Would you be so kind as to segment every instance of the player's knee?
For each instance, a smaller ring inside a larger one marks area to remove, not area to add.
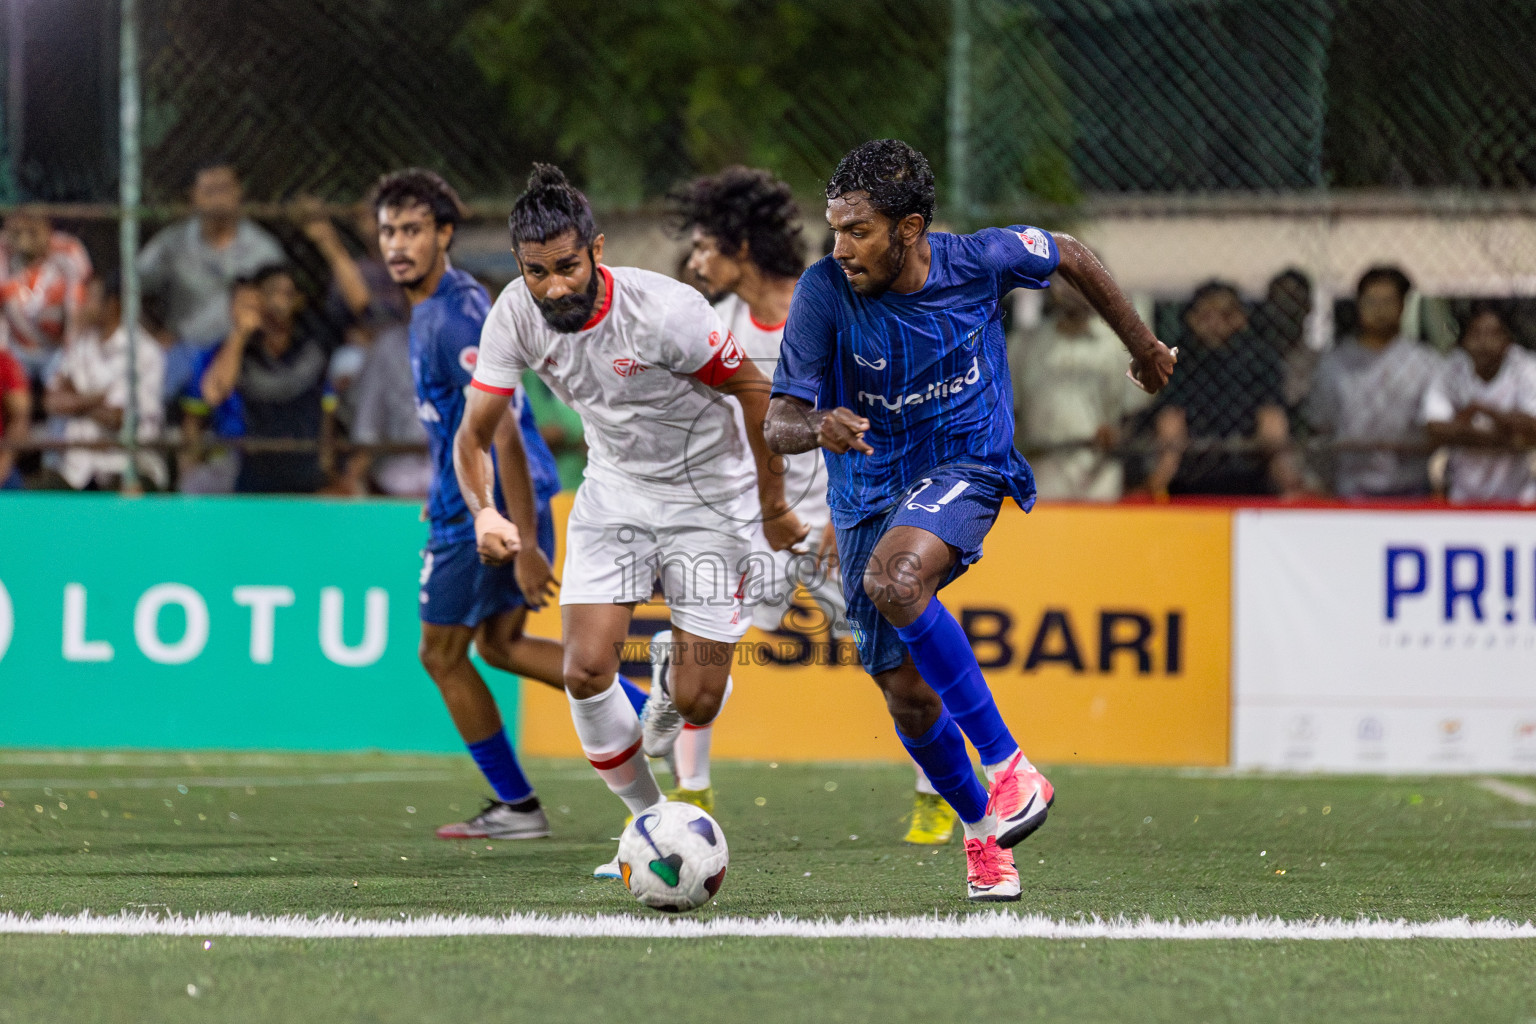
[[[910,611],[912,596],[907,592],[911,589],[892,579],[882,570],[872,568],[866,571],[862,579],[863,590],[881,616],[901,626],[911,618]]]
[[[511,661],[506,650],[506,644],[483,638],[477,638],[474,645],[482,660],[491,667],[506,672],[513,672]]]
[[[599,665],[594,661],[574,656],[568,651],[563,667],[563,680],[567,692],[577,699],[589,698],[605,691],[614,682],[614,673],[604,665]]]
[[[675,706],[685,721],[691,725],[702,726],[710,724],[718,715],[723,702],[722,695],[700,691],[687,695],[675,692],[673,695]]]
[[[430,676],[441,685],[467,658],[467,651],[454,644],[423,636],[418,652],[421,664]]]

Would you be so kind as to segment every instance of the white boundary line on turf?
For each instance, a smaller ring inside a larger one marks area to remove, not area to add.
[[[857,939],[1249,940],[1403,940],[1414,939],[1536,940],[1536,925],[1501,919],[1440,918],[1432,921],[1319,919],[1300,921],[1253,917],[1191,921],[1138,918],[1055,920],[1045,916],[989,911],[951,916],[828,918],[763,917],[670,918],[657,915],[578,915],[510,914],[503,916],[430,916],[396,919],[208,914],[190,916],[118,913],[110,916],[0,914],[0,934],[233,937],[292,939],[487,936],[526,936],[566,938],[704,939],[730,937],[762,938]]]
[[[1536,793],[1527,788],[1492,778],[1483,778],[1476,783],[1479,787],[1487,791],[1523,806],[1536,806]]]

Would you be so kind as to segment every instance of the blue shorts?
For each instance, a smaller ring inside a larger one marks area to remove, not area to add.
[[[420,579],[419,614],[423,622],[436,625],[460,625],[473,628],[495,615],[521,607],[525,602],[516,582],[513,565],[489,566],[480,561],[474,536],[454,541],[432,541],[422,553],[423,565]],[[538,509],[538,547],[553,564],[555,545],[554,522],[548,504],[544,502]]]
[[[848,620],[865,670],[872,675],[893,670],[904,662],[907,651],[894,626],[881,615],[863,589],[863,578],[873,552],[883,536],[895,526],[914,526],[933,534],[958,551],[960,558],[940,587],[948,585],[981,557],[983,540],[992,527],[1007,491],[1006,481],[990,468],[954,463],[938,469],[912,484],[893,507],[864,519],[852,527],[836,531]]]

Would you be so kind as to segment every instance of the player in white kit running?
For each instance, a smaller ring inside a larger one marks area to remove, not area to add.
[[[587,472],[570,512],[560,593],[564,645],[564,679],[577,734],[588,759],[634,815],[663,798],[645,756],[668,756],[684,723],[709,726],[726,698],[734,647],[751,622],[744,584],[753,567],[752,536],[759,523],[774,551],[799,544],[808,531],[785,500],[783,474],[773,471],[762,433],[770,382],[744,353],[699,292],[645,269],[602,266],[603,236],[597,233],[589,204],[556,167],[537,165],[510,218],[512,248],[523,274],[501,293],[486,320],[466,411],[455,444],[455,467],[475,524],[480,558],[495,565],[511,560],[526,541],[491,500],[492,470],[488,455],[502,412],[525,370],[531,369],[582,418],[590,450]],[[666,655],[642,723],[614,679],[635,604],[649,598],[659,577],[673,625]],[[517,467],[502,476],[510,515],[528,521],[534,495]],[[524,595],[547,595],[556,582],[547,564],[531,574],[529,557],[516,562]]]
[[[671,198],[679,229],[687,233],[692,249],[688,265],[713,298],[722,322],[757,366],[769,374],[778,365],[784,328],[795,286],[805,266],[806,249],[792,188],[765,170],[734,166],[713,175],[697,178],[673,191]],[[766,631],[779,630],[800,586],[819,607],[833,639],[850,637],[828,501],[826,465],[819,450],[784,455],[785,496],[809,529],[807,550],[771,550],[760,528],[755,537],[763,570],[752,589],[754,624]],[[936,846],[950,841],[957,817],[918,767],[907,843]],[[686,730],[677,742],[676,757],[682,787],[707,783],[708,731]],[[704,764],[704,775],[689,774],[694,763]]]

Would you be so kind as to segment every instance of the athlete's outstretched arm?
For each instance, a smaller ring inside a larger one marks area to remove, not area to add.
[[[1098,313],[1118,335],[1132,356],[1131,376],[1138,386],[1153,395],[1166,386],[1173,372],[1177,357],[1153,333],[1092,251],[1072,236],[1061,233],[1052,233],[1060,256],[1058,271],[1080,291]]]
[[[765,422],[768,416],[771,382],[751,360],[743,356],[739,369],[714,387],[722,393],[736,398],[742,407],[748,440],[756,466],[765,537],[774,550],[784,550],[799,544],[808,535],[808,528],[798,517],[786,499],[784,489],[783,460],[776,458],[765,439]]]
[[[503,517],[494,505],[494,475],[488,454],[495,439],[497,428],[508,407],[507,398],[472,387],[467,390],[465,411],[454,440],[453,461],[462,496],[474,522],[480,559],[488,564],[503,565],[515,557],[521,546],[517,527]]]
[[[520,427],[509,402],[496,428],[494,442],[501,490],[512,522],[517,528],[519,537],[530,539],[515,556],[514,573],[529,609],[537,610],[546,604],[556,582],[549,562],[538,546],[537,503]]]
[[[873,449],[864,439],[864,432],[869,429],[869,421],[843,406],[827,411],[815,409],[807,402],[797,397],[783,394],[771,398],[763,431],[770,451],[780,454],[794,454],[822,447],[839,455],[851,450],[873,455]]]

